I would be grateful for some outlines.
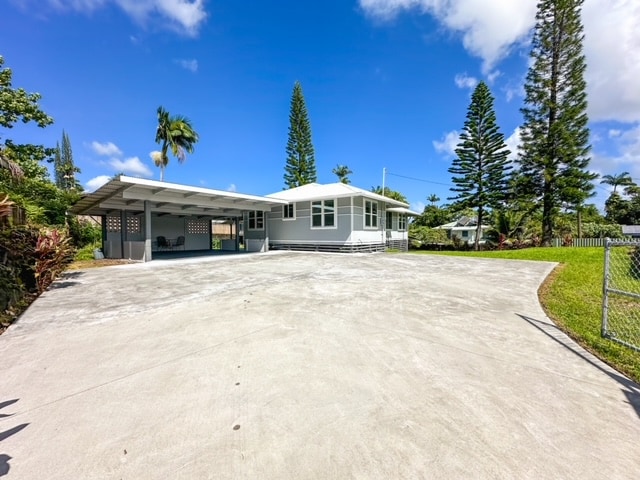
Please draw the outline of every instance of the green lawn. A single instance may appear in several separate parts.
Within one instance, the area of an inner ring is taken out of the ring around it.
[[[618,370],[640,383],[640,353],[601,337],[601,322],[604,252],[604,248],[565,248],[534,248],[518,250],[481,252],[415,252],[421,254],[452,255],[521,260],[530,260],[560,262],[560,266],[555,270],[541,287],[539,293],[540,300],[547,314],[562,329],[585,348]]]

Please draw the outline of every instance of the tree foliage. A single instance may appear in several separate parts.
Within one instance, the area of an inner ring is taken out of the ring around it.
[[[452,180],[455,186],[450,189],[458,194],[448,199],[455,201],[461,208],[474,208],[477,219],[477,228],[474,248],[478,251],[484,217],[487,209],[499,207],[505,199],[508,181],[507,172],[511,167],[507,159],[510,152],[506,147],[504,136],[499,130],[493,105],[494,100],[488,87],[484,82],[480,82],[474,91],[458,146],[455,151],[457,156],[448,171],[453,175]]]
[[[613,223],[624,225],[636,225],[640,224],[640,188],[635,183],[631,183],[624,190],[625,195],[623,196],[619,193],[614,191],[606,201],[605,206],[606,219]]]
[[[171,116],[161,105],[157,111],[158,122],[155,139],[156,143],[161,144],[161,150],[158,155],[154,156],[155,151],[151,154],[155,164],[161,169],[161,176],[160,180],[164,181],[164,172],[169,162],[168,154],[169,148],[173,155],[177,158],[179,163],[183,163],[186,158],[186,153],[193,153],[195,144],[198,142],[199,138],[192,125],[189,119],[180,115],[175,115]]]
[[[79,195],[75,190],[67,191],[60,189],[50,181],[47,168],[42,164],[42,160],[50,160],[56,150],[40,145],[15,143],[9,139],[4,139],[4,129],[10,129],[18,122],[28,123],[33,122],[40,127],[46,127],[54,121],[37,105],[41,97],[38,93],[28,93],[23,88],[14,89],[11,84],[12,70],[3,67],[5,61],[0,55],[0,136],[4,141],[0,146],[0,226],[0,332],[25,308],[35,295],[45,289],[70,259],[73,249],[66,237],[67,208]],[[9,219],[16,205],[27,212],[27,225],[14,225]],[[46,228],[41,225],[65,225],[60,228]]]
[[[385,186],[384,193],[381,186],[373,187],[370,190],[374,193],[405,203],[409,203],[407,199],[401,192],[392,190],[388,187]]]
[[[613,193],[617,193],[617,186],[628,186],[633,185],[632,179],[629,173],[625,171],[619,174],[607,175],[603,175],[600,182],[602,184],[607,184],[613,187]]]
[[[432,228],[449,223],[455,219],[455,213],[447,206],[440,207],[436,205],[432,204],[425,207],[421,215],[412,222],[412,225],[421,226]]]
[[[583,49],[583,28],[580,17],[583,0],[539,0],[531,53],[532,62],[525,81],[525,105],[522,109],[524,123],[521,132],[522,144],[519,156],[521,193],[532,196],[542,207],[542,244],[549,246],[553,237],[554,221],[563,203],[578,207],[591,195],[595,175],[588,171],[590,149],[587,111],[586,84],[584,77],[586,65]]]
[[[56,144],[53,163],[54,167],[55,181],[57,187],[64,190],[68,190],[75,189],[80,191],[83,189],[76,178],[76,173],[80,173],[80,169],[74,165],[71,143],[67,134],[63,129],[62,138],[62,144]]]
[[[348,166],[344,165],[337,165],[331,172],[337,176],[340,183],[349,184],[351,183],[348,177],[350,175],[353,173]]]
[[[40,93],[28,93],[22,88],[14,89],[12,86],[12,70],[4,67],[4,58],[0,54],[0,127],[8,128],[12,128],[15,123],[22,121],[23,123],[34,122],[40,127],[45,127],[53,123],[53,119],[41,110],[38,103],[41,98]]]
[[[284,179],[286,188],[293,188],[307,184],[317,182],[317,176],[314,148],[312,141],[311,128],[305,101],[300,83],[295,82],[293,89],[290,107],[290,113],[289,117],[290,123],[286,148],[286,161]]]

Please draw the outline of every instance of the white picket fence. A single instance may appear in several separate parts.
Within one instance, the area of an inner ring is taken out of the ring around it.
[[[579,247],[604,247],[606,239],[604,238],[573,238],[571,245],[566,246]],[[563,247],[563,238],[554,238],[552,241],[552,246],[557,247]],[[629,237],[625,237],[627,238],[616,239],[622,241],[640,241],[640,239],[636,239]]]

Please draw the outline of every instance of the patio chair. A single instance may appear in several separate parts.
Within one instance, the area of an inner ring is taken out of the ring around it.
[[[166,237],[162,236],[157,236],[157,246],[159,250],[162,249],[170,249],[171,247],[170,243],[167,241]]]
[[[174,247],[182,247],[183,251],[184,249],[185,241],[185,237],[183,236],[178,236],[174,245]]]

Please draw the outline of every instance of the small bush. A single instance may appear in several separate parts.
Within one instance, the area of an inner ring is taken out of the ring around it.
[[[74,251],[70,243],[70,239],[63,231],[56,229],[43,229],[38,238],[35,249],[35,275],[38,293],[42,293],[64,269],[72,260]]]

